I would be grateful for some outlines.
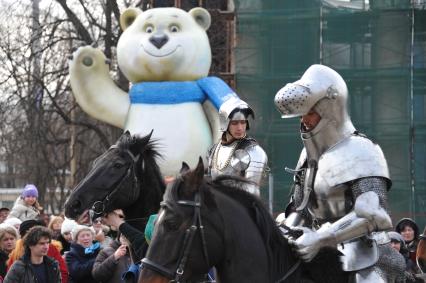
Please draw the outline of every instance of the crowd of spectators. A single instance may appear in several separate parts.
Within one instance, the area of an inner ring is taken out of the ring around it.
[[[138,268],[131,256],[129,241],[125,236],[117,232],[117,228],[112,225],[104,225],[100,219],[95,220],[91,225],[82,225],[61,215],[52,215],[48,217],[42,212],[42,208],[38,202],[38,191],[35,185],[27,184],[12,208],[0,208],[0,283],[59,283],[87,283],[110,282],[123,282],[132,283],[137,282]],[[124,216],[122,210],[117,210],[110,219],[121,219],[120,224],[124,223]],[[137,232],[140,238],[144,233]],[[131,226],[130,231],[134,233]],[[134,236],[131,232],[130,237]]]
[[[125,222],[125,216],[121,210],[117,210],[106,216],[103,220],[97,219],[91,225],[82,225],[61,215],[53,215],[49,217],[41,213],[41,207],[38,201],[38,191],[34,185],[27,185],[11,210],[7,208],[0,208],[0,283],[28,283],[32,282],[43,283],[94,283],[103,282],[107,283],[120,282],[133,283],[137,282],[139,263],[146,249],[145,235]],[[388,232],[392,247],[397,250],[406,261],[406,283],[417,283],[426,282],[426,227],[422,235],[416,222],[409,218],[403,218],[395,224],[395,231]]]

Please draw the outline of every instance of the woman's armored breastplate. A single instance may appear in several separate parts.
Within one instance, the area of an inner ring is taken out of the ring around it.
[[[211,173],[212,178],[214,179],[220,175],[236,175],[241,176],[242,172],[236,170],[231,166],[231,162],[234,156],[234,153],[238,145],[238,142],[235,142],[229,145],[223,145],[219,144],[214,150],[212,158]]]

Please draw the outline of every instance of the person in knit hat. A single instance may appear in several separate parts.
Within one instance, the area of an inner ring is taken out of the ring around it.
[[[41,207],[38,202],[38,191],[35,185],[31,184],[27,184],[22,192],[20,197],[16,200],[14,205],[11,211],[8,216],[8,218],[15,217],[23,221],[33,219],[37,219],[40,214]]]
[[[65,254],[65,260],[67,264],[69,272],[69,283],[98,283],[92,276],[92,269],[96,258],[100,250],[100,246],[99,242],[94,242],[95,230],[91,227],[77,224],[71,232],[73,241],[71,244],[70,251]]]
[[[62,248],[61,254],[65,254],[64,253],[69,251],[72,240],[72,236],[71,233],[74,228],[74,227],[78,225],[77,222],[71,219],[65,218],[65,219],[62,224],[61,229],[61,233],[58,239],[62,244],[63,250]]]
[[[2,223],[13,226],[17,231],[19,231],[20,225],[22,222],[21,220],[15,217],[12,217],[8,218]]]

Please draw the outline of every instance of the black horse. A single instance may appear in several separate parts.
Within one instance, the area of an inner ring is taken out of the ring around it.
[[[337,253],[321,252],[312,263],[299,265],[299,261],[293,254],[289,245],[260,199],[240,189],[242,180],[231,177],[224,177],[211,181],[204,177],[204,167],[201,159],[195,171],[189,171],[187,164],[182,167],[183,174],[166,190],[156,224],[152,241],[145,258],[139,282],[149,283],[156,282],[191,282],[195,278],[199,278],[213,266],[217,269],[218,282],[334,282],[347,282],[347,277],[341,270]],[[306,280],[301,277],[307,270],[312,281]]]
[[[156,162],[156,158],[160,156],[155,149],[155,143],[150,141],[152,133],[144,137],[131,136],[129,132],[125,132],[119,139],[116,144],[112,146],[103,154],[93,162],[93,166],[89,173],[74,189],[65,204],[65,215],[70,218],[75,219],[90,209],[93,213],[92,218],[99,217],[118,208],[122,209],[125,214],[127,222],[139,230],[143,231],[149,216],[157,212],[165,189],[165,185],[159,168]]]

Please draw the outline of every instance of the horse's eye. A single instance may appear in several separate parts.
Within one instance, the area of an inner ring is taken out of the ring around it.
[[[181,223],[180,223],[179,219],[175,218],[177,217],[170,218],[172,217],[164,219],[164,228],[169,231],[175,231],[179,229]]]
[[[114,164],[114,168],[119,169],[125,166],[124,165],[123,163],[118,163],[118,162]]]

